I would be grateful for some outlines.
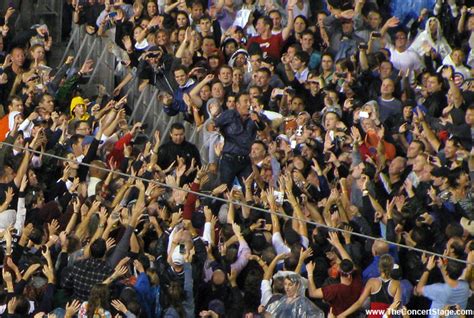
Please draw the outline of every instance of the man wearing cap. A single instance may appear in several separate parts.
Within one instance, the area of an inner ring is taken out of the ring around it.
[[[330,49],[335,55],[335,60],[337,60],[348,57],[356,52],[359,43],[365,42],[363,39],[355,34],[353,24],[352,15],[346,11],[342,11],[330,5],[332,4],[328,1],[328,7],[331,15],[324,19],[324,25],[330,39]]]

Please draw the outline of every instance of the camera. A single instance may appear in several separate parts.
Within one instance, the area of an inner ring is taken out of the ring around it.
[[[361,51],[362,49],[367,50],[368,48],[368,44],[366,43],[361,43],[361,45],[360,43],[358,47]]]

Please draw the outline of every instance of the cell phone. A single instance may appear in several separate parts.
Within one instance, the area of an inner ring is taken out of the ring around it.
[[[345,72],[336,72],[336,76],[340,78],[344,78],[347,77],[347,73]]]
[[[426,219],[422,216],[418,216],[416,220],[416,221],[420,222],[424,222],[425,220]]]
[[[10,8],[14,8],[15,6],[14,7],[14,2],[13,1],[9,1],[8,7],[9,6]]]
[[[292,140],[290,145],[291,149],[295,149],[297,144],[296,141],[297,140]]]
[[[4,69],[2,68],[0,68],[0,74],[1,76],[4,72]]]
[[[324,161],[327,162],[330,160],[331,154],[330,152],[325,152],[324,155]]]
[[[109,18],[113,18],[117,16],[117,12],[113,11],[108,14]]]
[[[367,112],[362,111],[359,113],[359,117],[362,118],[369,118],[369,113]]]
[[[358,46],[360,50],[362,49],[366,49],[364,50],[368,49],[368,44],[366,43],[360,43],[362,44],[358,44],[360,45]]]
[[[295,89],[291,87],[288,87],[286,88],[285,89],[288,94],[293,94],[295,93]]]
[[[284,196],[283,192],[278,191],[274,191],[273,193],[275,198],[275,201],[277,205],[282,205],[284,200]]]
[[[242,191],[242,187],[239,185],[233,185],[232,190],[233,191],[240,191],[240,192]]]
[[[277,88],[275,89],[276,93],[275,92],[276,96],[282,96],[284,94],[284,90],[282,89]]]
[[[374,38],[379,38],[383,35],[379,32],[373,32],[372,35]]]
[[[184,244],[180,244],[179,247],[179,253],[181,254],[185,254],[185,246]]]

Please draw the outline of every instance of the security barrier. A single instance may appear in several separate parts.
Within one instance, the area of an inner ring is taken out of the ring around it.
[[[115,29],[108,30],[104,36],[90,35],[86,33],[83,26],[74,25],[71,37],[60,63],[61,66],[69,55],[73,55],[74,59],[71,67],[79,70],[82,64],[89,59],[94,60],[94,69],[87,83],[81,86],[82,90],[89,96],[96,96],[100,85],[104,86],[107,93],[111,95],[116,85],[129,73],[133,74],[132,80],[122,89],[121,95],[127,95],[128,103],[131,112],[129,123],[140,121],[147,126],[146,131],[147,135],[152,136],[154,130],[159,130],[163,140],[167,138],[172,124],[176,122],[184,122],[181,114],[171,117],[166,114],[158,100],[159,89],[149,84],[140,93],[139,88],[139,81],[136,68],[126,67],[120,63],[127,53],[114,42],[115,34]],[[203,164],[208,162],[208,148],[204,145],[203,128],[199,129],[193,124],[184,121],[186,132],[186,139],[196,145],[200,151]]]

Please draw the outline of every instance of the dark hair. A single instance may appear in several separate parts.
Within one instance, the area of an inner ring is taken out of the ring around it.
[[[448,262],[446,268],[447,273],[448,277],[454,280],[456,280],[460,277],[464,270],[465,266],[465,264],[460,262],[449,259],[448,258]]]
[[[170,306],[174,308],[178,313],[179,317],[185,317],[185,312],[182,303],[182,301],[185,297],[183,288],[180,282],[176,281],[172,281],[169,286],[167,291],[168,297],[167,297],[170,303]]]
[[[94,312],[95,314],[96,309],[102,308],[107,309],[109,301],[109,289],[108,285],[104,284],[98,284],[93,286],[90,292],[88,302],[87,313],[87,317],[94,317]]]
[[[299,18],[303,20],[304,21],[306,26],[305,30],[307,29],[309,24],[308,20],[305,16],[301,15],[299,15],[295,17],[293,21],[295,21]]]
[[[85,120],[79,120],[75,121],[73,127],[75,132],[75,130],[81,125],[79,124],[85,123],[89,125],[90,127],[89,121]]]
[[[90,249],[90,254],[92,258],[101,258],[105,255],[106,251],[106,243],[104,239],[100,238],[98,238],[91,244]]]
[[[342,260],[339,267],[340,267],[340,274],[343,276],[348,277],[352,276],[352,271],[353,273],[354,266],[351,260],[347,259],[343,259],[345,260]]]
[[[252,143],[255,144],[259,144],[263,146],[265,150],[266,153],[268,149],[268,147],[263,141],[259,140],[256,140]],[[260,104],[261,104],[262,98],[259,97],[258,99],[259,103]]]
[[[301,37],[305,36],[303,35],[311,35],[313,38],[314,40],[314,36],[315,37],[313,32],[311,30],[307,29],[300,33]]]
[[[207,39],[207,40],[211,40],[215,43],[213,44],[216,44],[216,42],[213,36],[206,36],[202,38],[202,42]]]
[[[236,101],[239,102],[241,97],[244,96],[249,96],[249,93],[245,91],[241,91],[243,92],[239,92],[236,96]]]
[[[78,144],[81,138],[84,138],[84,136],[80,134],[76,134],[72,135],[69,139],[69,143],[71,146],[74,145]]]
[[[179,122],[175,123],[174,122],[171,126],[170,131],[177,130],[185,130],[185,128],[183,124]]]
[[[211,17],[207,14],[205,14],[198,19],[198,23],[201,23],[201,21],[206,20],[212,21]]]
[[[37,244],[37,245],[42,243],[42,240],[44,232],[40,228],[34,227],[30,234],[28,238],[35,244]]]
[[[458,237],[462,238],[463,234],[464,234],[464,230],[462,226],[459,222],[452,222],[446,226],[445,233],[447,239],[449,240],[449,239],[454,237]]]
[[[299,258],[299,256],[294,254],[295,253],[290,253],[290,256],[284,260],[284,266],[285,270],[292,271],[294,271],[296,268],[298,264]]]
[[[412,230],[411,235],[412,240],[416,242],[418,248],[419,247],[425,247],[430,236],[430,234],[426,227],[422,226],[422,227],[415,226]]]
[[[267,74],[269,78],[270,77],[272,76],[272,75],[271,71],[266,67],[262,67],[260,68],[259,68],[257,72],[263,72]]]
[[[173,70],[173,74],[177,71],[181,70],[185,72],[185,74],[188,74],[188,70],[186,66],[182,65],[178,65],[180,66],[176,66]]]
[[[181,14],[185,16],[186,16],[187,22],[188,27],[190,23],[189,17],[187,13],[187,12],[180,10],[179,10],[176,12],[175,21],[180,13]]]
[[[16,302],[16,306],[14,312],[17,315],[24,316],[22,317],[27,317],[30,309],[30,305],[29,301],[25,296],[21,295],[19,296],[17,296]]]
[[[304,51],[299,51],[297,52],[296,52],[294,57],[296,57],[301,60],[304,64],[306,67],[309,63],[310,57],[308,53]]]
[[[270,29],[273,29],[273,20],[268,16],[262,16],[257,20],[262,20],[264,24],[270,26]]]
[[[426,150],[426,146],[425,145],[421,140],[416,139],[411,142],[414,143],[420,144],[419,145],[422,153],[423,152]]]

